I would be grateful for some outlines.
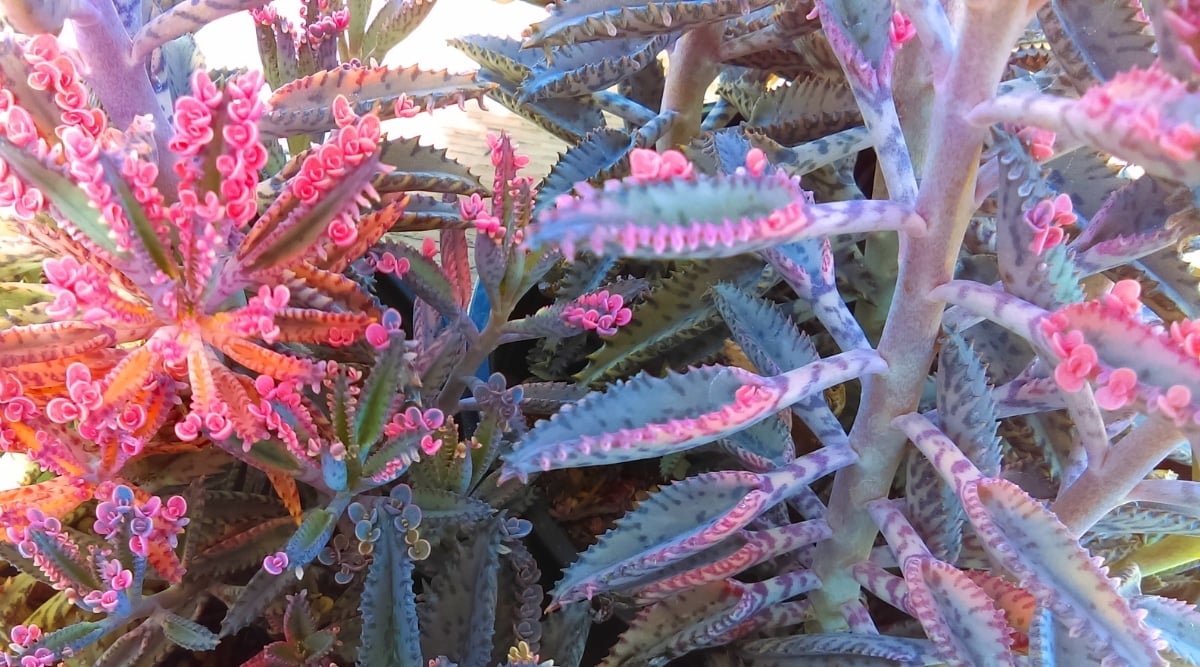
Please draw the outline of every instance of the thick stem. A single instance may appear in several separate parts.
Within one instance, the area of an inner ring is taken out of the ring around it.
[[[933,289],[951,279],[956,258],[974,205],[975,178],[986,129],[967,122],[966,113],[992,96],[1008,59],[1009,51],[1029,17],[1004,3],[976,3],[965,18],[961,46],[943,80],[937,82],[929,150],[916,208],[930,228],[920,240],[901,232],[900,243],[900,269],[894,303],[878,349],[890,366],[886,373],[864,378],[863,400],[849,442],[861,457],[859,463],[836,474],[829,510],[829,523],[836,527],[833,538],[818,545],[813,567],[825,585],[811,595],[819,626],[826,631],[845,631],[847,626],[840,609],[859,595],[859,586],[850,573],[851,566],[868,558],[878,530],[865,508],[870,501],[887,496],[905,446],[905,436],[891,426],[892,419],[916,409],[933,355],[944,303],[926,298]]]
[[[1051,508],[1062,522],[1076,535],[1081,535],[1113,508],[1123,503],[1131,490],[1169,453],[1185,438],[1169,419],[1154,414],[1107,450],[1106,456],[1098,461],[1089,461],[1088,467],[1078,479],[1060,495]]]
[[[683,35],[676,43],[670,55],[670,65],[665,84],[662,102],[662,111],[673,111],[679,114],[670,131],[659,141],[658,148],[662,150],[687,143],[701,130],[704,94],[721,69],[717,58],[720,48],[723,24],[716,23],[696,28]]]

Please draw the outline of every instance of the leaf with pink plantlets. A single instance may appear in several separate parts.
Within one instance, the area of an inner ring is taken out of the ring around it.
[[[1104,84],[1089,89],[1079,100],[1029,93],[1011,93],[979,105],[967,116],[977,124],[1016,122],[1052,130],[1059,138],[1082,142],[1143,167],[1147,173],[1182,182],[1190,186],[1200,184],[1200,126],[1195,125],[1200,107],[1200,93],[1190,91],[1185,83],[1160,69],[1135,69],[1119,74]]]
[[[474,74],[451,74],[445,71],[431,72],[412,67],[402,68],[355,66],[347,65],[293,81],[275,90],[269,101],[269,109],[260,122],[260,131],[264,137],[284,137],[326,131],[336,127],[336,120],[330,109],[335,98],[340,95],[354,100],[352,111],[361,115],[374,111],[381,121],[396,118],[395,101],[403,95],[418,108],[429,110],[455,104],[461,106],[469,99],[479,100],[496,86],[477,80]]]
[[[545,211],[538,224],[530,227],[525,240],[531,247],[557,241],[569,260],[579,246],[596,253],[661,259],[727,257],[795,241],[834,234],[901,229],[916,232],[924,229],[924,221],[910,209],[884,200],[864,200],[810,204],[798,181],[779,171],[768,171],[763,152],[752,151],[746,171],[727,175],[697,175],[693,165],[677,151],[656,152],[638,148],[630,154],[632,176],[619,180],[608,180],[600,190],[583,184],[576,187],[580,197],[560,196],[554,209]]]
[[[861,375],[880,371],[885,365],[873,351],[851,351],[772,377],[764,377],[733,367],[709,366],[657,379],[644,372],[629,381],[615,384],[605,393],[596,392],[545,421],[539,422],[504,460],[503,477],[522,477],[540,470],[596,465],[656,457],[710,443],[758,422],[804,398]]]
[[[903,565],[904,578],[908,586],[910,611],[919,619],[927,634],[937,647],[939,655],[951,666],[968,667],[980,664],[1003,665],[1015,665],[1015,659],[1010,649],[1010,630],[1001,611],[997,609],[991,597],[966,574],[949,564],[931,557],[908,558]]]
[[[833,633],[829,634],[805,634],[788,637],[761,639],[747,642],[739,647],[744,654],[754,659],[752,664],[771,665],[809,664],[814,665],[828,664],[873,666],[898,664],[911,665],[928,665],[936,663],[939,659],[933,644],[927,640],[876,634]],[[808,659],[791,662],[769,662],[770,659],[785,659],[789,658]]]

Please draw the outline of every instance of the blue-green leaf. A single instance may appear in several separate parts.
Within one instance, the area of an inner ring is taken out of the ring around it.
[[[498,592],[499,554],[501,534],[498,520],[491,520],[480,525],[470,526],[467,540],[453,539],[443,541],[443,549],[439,551],[439,560],[445,565],[433,577],[424,593],[422,604],[418,606],[423,631],[421,644],[425,655],[444,655],[461,665],[488,665],[492,652],[492,640],[496,623],[496,608]]]
[[[381,531],[381,538],[374,543],[373,559],[368,571],[359,609],[362,619],[360,646],[357,665],[361,667],[426,667],[422,658],[416,601],[413,589],[413,563],[407,552],[403,531],[398,530],[392,521],[386,519],[376,524]]]
[[[164,612],[161,621],[164,635],[176,645],[189,651],[206,651],[214,649],[220,641],[219,637],[209,629],[196,622],[169,612]]]

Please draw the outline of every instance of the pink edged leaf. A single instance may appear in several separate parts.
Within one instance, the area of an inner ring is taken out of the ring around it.
[[[784,499],[799,493],[816,479],[850,463],[856,458],[847,447],[820,449],[766,476],[737,470],[705,473],[663,488],[618,521],[616,525],[569,567],[554,591],[555,603],[587,598],[598,592],[626,589],[635,590],[672,575],[674,570],[664,568],[688,561],[702,563],[709,558],[700,554],[716,547],[716,555],[728,550],[720,544],[732,537],[738,546],[731,552],[737,552],[755,537],[741,529],[764,511]],[[808,523],[780,534],[760,533],[758,538],[810,540],[820,537],[820,525]],[[715,567],[733,566],[726,562]]]
[[[353,66],[347,65],[293,81],[277,89],[269,99],[269,110],[260,121],[260,131],[264,137],[284,137],[326,131],[334,128],[337,124],[330,107],[337,96],[342,95],[353,101],[351,110],[360,116],[373,111],[382,121],[396,117],[394,102],[403,94],[419,108],[429,110],[455,104],[460,106],[470,99],[480,100],[496,86],[477,79],[474,74],[451,74],[445,71],[430,72],[413,67],[404,68]]]
[[[789,637],[761,639],[747,642],[741,645],[740,649],[746,656],[754,659],[752,664],[797,664],[882,665],[886,664],[925,665],[936,663],[939,659],[933,644],[927,640],[876,634],[832,633],[828,634],[802,634]],[[770,659],[785,659],[789,658],[807,658],[808,662],[769,662]]]
[[[1117,585],[1050,511],[1013,483],[1000,479],[980,479],[962,486],[960,496],[968,516],[988,553],[1017,579],[1018,583],[1067,624],[1072,634],[1082,633],[1093,641],[1109,647],[1105,664],[1166,665],[1159,655],[1159,636],[1117,591]]]
[[[820,582],[808,571],[795,571],[766,581],[750,584],[731,579],[710,583],[669,598],[647,608],[639,613],[602,663],[600,667],[616,667],[620,665],[647,664],[648,660],[678,657],[700,648],[721,645],[739,638],[734,631],[744,623],[763,609],[818,587]]]
[[[1196,233],[1197,216],[1184,214],[1190,208],[1191,196],[1185,189],[1150,176],[1145,176],[1129,182],[1111,193],[1080,234],[1071,243],[1071,248],[1078,253],[1077,262],[1082,270],[1090,274],[1114,268],[1173,245],[1185,237]]]
[[[949,665],[967,667],[980,664],[999,665],[1015,665],[1015,660],[1010,648],[1010,630],[1001,611],[997,609],[991,597],[964,573],[948,563],[929,557],[908,558],[902,569],[908,586],[910,610],[920,621],[927,634],[937,647],[939,654]]]
[[[1167,651],[1173,662],[1177,660],[1193,665],[1200,664],[1200,613],[1195,605],[1170,598],[1151,595],[1140,595],[1133,598],[1133,605],[1136,609],[1146,611],[1146,623],[1159,631],[1168,644]]]
[[[1055,132],[1059,138],[1082,142],[1143,167],[1147,173],[1193,185],[1200,183],[1200,128],[1195,124],[1200,104],[1200,93],[1188,91],[1186,84],[1159,69],[1135,69],[1118,74],[1106,83],[1089,89],[1079,100],[1029,93],[1011,93],[979,105],[968,115],[971,121],[980,124],[1012,122],[1035,125]]]
[[[524,477],[540,470],[587,466],[657,457],[716,441],[756,423],[810,395],[867,373],[881,372],[886,366],[874,351],[850,351],[774,377],[764,377],[733,367],[708,366],[658,379],[644,372],[630,380],[612,385],[605,393],[595,392],[546,421],[539,422],[505,459],[503,477]]]
[[[555,208],[546,210],[538,223],[527,230],[526,244],[536,246],[551,242],[558,242],[569,259],[578,247],[587,248],[598,254],[661,259],[728,257],[799,240],[834,234],[901,229],[920,231],[925,222],[911,210],[888,201],[864,200],[810,204],[798,183],[781,172],[764,175],[741,174],[648,180],[637,176],[606,182],[601,190],[579,184],[580,198],[560,197]]]

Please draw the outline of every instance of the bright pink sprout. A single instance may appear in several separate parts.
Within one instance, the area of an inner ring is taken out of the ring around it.
[[[900,12],[893,13],[889,27],[889,38],[893,47],[898,47],[909,41],[916,36],[916,31],[910,19]]]
[[[681,152],[672,149],[659,153],[653,150],[639,148],[633,150],[630,155],[631,178],[636,182],[645,182],[671,180],[677,177],[688,179],[692,178],[694,173],[694,166]]]
[[[1066,238],[1062,226],[1074,224],[1077,218],[1073,210],[1073,205],[1069,196],[1065,194],[1061,194],[1054,198],[1042,200],[1025,214],[1025,221],[1034,231],[1034,237],[1029,248],[1036,254],[1040,255],[1046,251],[1060,244]]]
[[[632,317],[632,311],[623,305],[623,297],[618,294],[611,295],[606,290],[596,293],[582,296],[572,305],[563,310],[561,317],[567,324],[594,332],[602,336],[613,336],[619,328],[629,323]]]

